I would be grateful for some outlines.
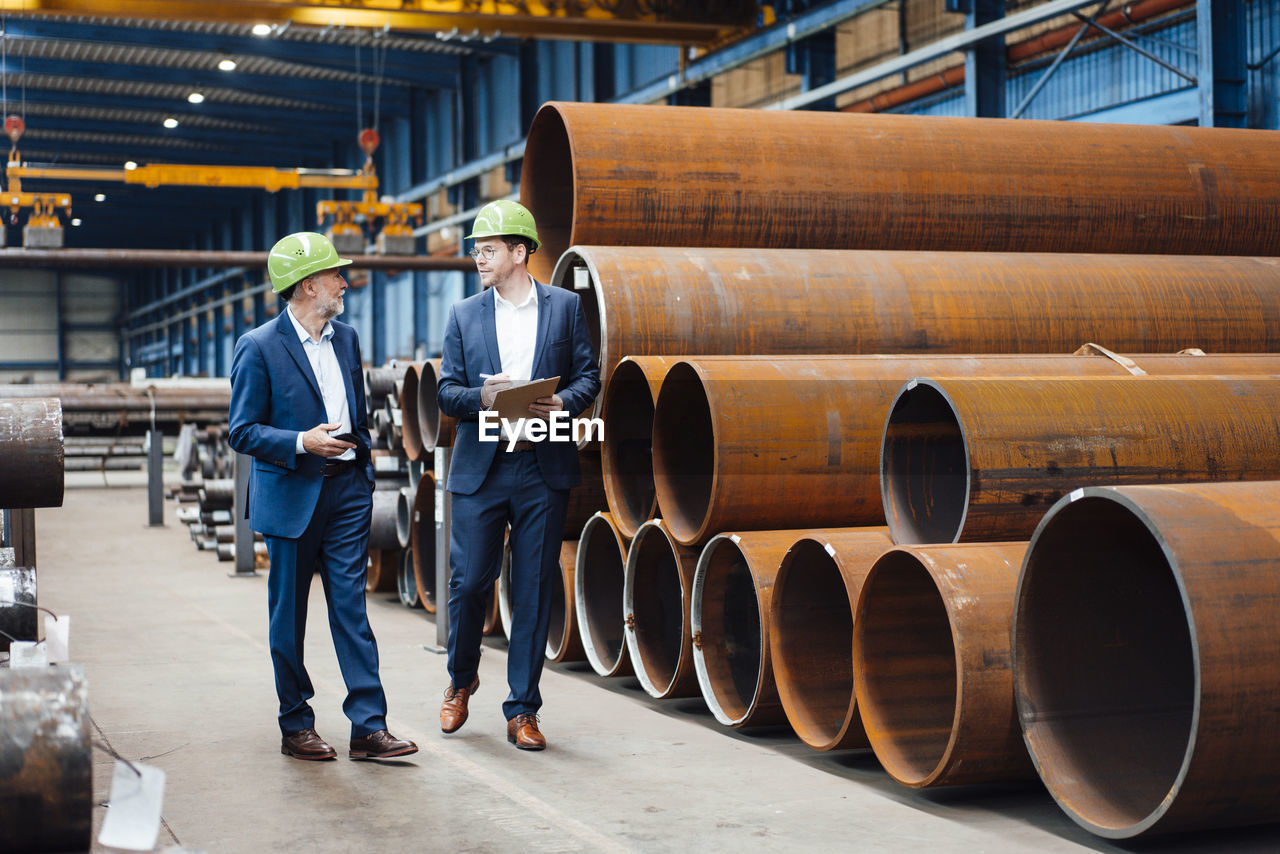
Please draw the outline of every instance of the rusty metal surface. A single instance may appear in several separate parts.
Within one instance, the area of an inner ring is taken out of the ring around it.
[[[36,571],[34,567],[0,566],[0,651],[9,651],[11,640],[26,641],[38,641],[38,631],[37,588]]]
[[[562,544],[559,560],[559,574],[553,576],[552,585],[550,628],[546,648],[546,659],[552,662],[567,662],[583,660],[585,656],[578,628],[574,597],[575,588],[574,577],[578,544],[578,540],[564,540]]]
[[[1034,778],[1034,774],[1014,712],[1011,629],[1015,588],[1027,543],[899,547],[885,553],[869,569],[856,604],[853,634],[853,671],[857,704],[870,744],[882,766],[898,783],[916,788]]]
[[[63,504],[64,481],[64,458],[62,406],[56,398],[11,399],[0,398],[0,508],[10,509],[44,507],[59,507]]]
[[[666,355],[623,358],[613,371],[602,398],[602,417],[605,425],[601,456],[603,483],[609,510],[615,523],[625,538],[633,538],[640,525],[654,516],[657,507],[652,464],[652,436],[654,405],[667,370],[679,359]]]
[[[435,613],[436,606],[435,497],[435,477],[433,471],[425,470],[419,482],[415,495],[410,540],[410,550],[413,556],[414,576],[419,598],[423,608],[429,614]]]
[[[886,419],[900,385],[917,376],[1132,376],[1120,362],[1101,356],[1038,355],[1026,356],[908,356],[690,357],[669,368],[656,404],[653,431],[654,482],[661,513],[679,542],[694,545],[723,530],[768,530],[812,526],[838,527],[883,523],[880,450]],[[1280,358],[1258,354],[1233,356],[1133,356],[1148,373],[1209,372],[1271,373],[1280,370]]]
[[[396,579],[399,569],[399,552],[395,550],[387,550],[370,548],[368,555],[367,577],[365,589],[367,593],[387,593],[396,591]]]
[[[70,268],[200,268],[221,269],[239,267],[266,269],[268,252],[234,251],[210,251],[119,249],[24,249],[15,247],[0,250],[0,268],[27,267]],[[356,257],[353,269],[362,269],[475,272],[475,263],[467,257],[414,255],[371,255]]]
[[[774,677],[786,717],[800,739],[810,748],[820,751],[869,746],[856,704],[852,665],[853,610],[868,570],[877,558],[893,545],[885,527],[811,533],[796,540],[781,562],[773,586],[769,614],[770,647]]]
[[[541,281],[561,252],[573,244],[798,248],[815,249],[832,247],[1019,252],[1114,252],[1239,255],[1273,253],[1280,241],[1280,140],[1261,130],[917,116],[548,102],[535,115],[526,141],[520,198],[536,217],[543,249],[531,258],[530,271]],[[991,140],[1000,139],[1001,157],[990,157]]]
[[[394,481],[394,488],[382,489],[375,489],[372,495],[373,502],[370,525],[369,542],[370,551],[402,549],[398,527],[399,510],[401,499],[399,481]]]
[[[734,727],[780,724],[786,720],[773,676],[769,645],[768,617],[773,584],[779,566],[788,549],[808,532],[803,530],[722,533],[710,540],[700,554],[694,576],[690,622],[694,640],[693,655],[699,685],[706,703],[720,724]]]
[[[399,394],[399,405],[401,413],[402,444],[407,458],[412,461],[418,461],[422,459],[425,450],[420,426],[421,422],[419,415],[419,390],[420,378],[425,362],[412,362],[408,365]]]
[[[607,505],[602,475],[600,442],[592,442],[578,449],[578,453],[582,482],[570,491],[562,534],[562,539],[577,539],[586,523],[596,512],[605,510]]]
[[[456,425],[456,419],[441,412],[437,400],[438,383],[441,366],[441,359],[429,359],[423,364],[418,381],[418,399],[417,410],[419,422],[418,428],[424,452],[432,451],[438,447],[452,447]]]
[[[693,579],[698,556],[697,550],[676,543],[662,520],[651,520],[640,527],[628,550],[623,593],[626,644],[637,678],[647,693],[658,699],[701,696],[692,657],[692,638],[689,621]]]
[[[87,680],[80,664],[44,668],[0,669],[0,852],[45,852],[88,851],[91,843],[92,809],[92,772]]]
[[[607,677],[632,675],[633,670],[626,646],[623,601],[626,562],[630,541],[623,537],[609,513],[597,512],[584,525],[579,538],[574,571],[574,600],[577,623],[586,658],[597,674]]]
[[[716,354],[767,355],[822,353],[1070,353],[1089,340],[1120,352],[1175,352],[1193,346],[1208,352],[1280,352],[1280,258],[1051,254],[682,248],[576,246],[558,262],[552,283],[580,293],[606,387],[615,365],[625,356]]]
[[[370,408],[383,407],[387,398],[394,398],[396,394],[396,384],[403,380],[404,376],[408,369],[408,363],[400,363],[366,368],[364,374],[365,378],[366,394]]]
[[[1280,595],[1280,484],[1260,482],[1086,488],[1077,500],[1063,499],[1050,511],[1033,536],[1017,589],[1013,631],[1015,694],[1024,737],[1040,776],[1056,801],[1074,821],[1097,835],[1113,838],[1280,821],[1280,623],[1275,614]]]
[[[896,543],[975,542],[1028,539],[1047,508],[1070,491],[1082,486],[1280,479],[1280,376],[961,378],[943,377],[910,382],[896,397],[884,430],[881,473],[884,512]]]

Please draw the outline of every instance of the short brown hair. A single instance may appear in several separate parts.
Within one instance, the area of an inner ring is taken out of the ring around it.
[[[524,245],[526,249],[526,255],[531,255],[536,250],[532,241],[525,237],[510,235],[502,235],[501,238],[511,252],[518,245]]]

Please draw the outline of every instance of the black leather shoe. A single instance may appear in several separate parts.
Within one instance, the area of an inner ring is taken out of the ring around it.
[[[319,737],[314,727],[282,735],[281,753],[294,758],[304,760],[325,760],[336,759],[336,751]]]
[[[349,751],[350,759],[383,759],[408,755],[418,752],[418,747],[412,741],[397,739],[384,729],[362,737],[351,739]]]

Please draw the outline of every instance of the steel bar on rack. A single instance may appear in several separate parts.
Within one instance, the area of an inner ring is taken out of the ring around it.
[[[1086,487],[1057,502],[1032,536],[1017,588],[1013,624],[1014,692],[1023,736],[1042,781],[1067,816],[1096,835],[1116,839],[1178,831],[1273,822],[1280,819],[1276,769],[1280,762],[1280,622],[1275,618],[1280,586],[1280,485],[1274,482]]]

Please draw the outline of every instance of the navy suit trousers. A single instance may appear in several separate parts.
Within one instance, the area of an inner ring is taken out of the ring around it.
[[[539,686],[549,628],[553,573],[557,571],[569,490],[552,489],[543,478],[535,453],[499,451],[481,487],[474,494],[453,494],[450,555],[448,667],[453,686],[470,687],[478,668],[485,609],[499,573],[505,528],[510,524],[510,591],[512,622],[508,656],[509,696],[502,706],[508,720],[522,713],[536,713],[542,704]]]
[[[377,645],[367,617],[365,597],[367,551],[372,507],[370,484],[361,466],[323,480],[320,496],[310,522],[299,539],[266,536],[271,565],[269,576],[269,639],[279,703],[279,723],[283,734],[314,727],[314,714],[307,701],[315,694],[302,659],[308,600],[313,574],[319,573],[326,597],[331,635],[348,694],[342,708],[351,722],[351,737],[356,738],[386,728],[387,703],[380,680]]]

